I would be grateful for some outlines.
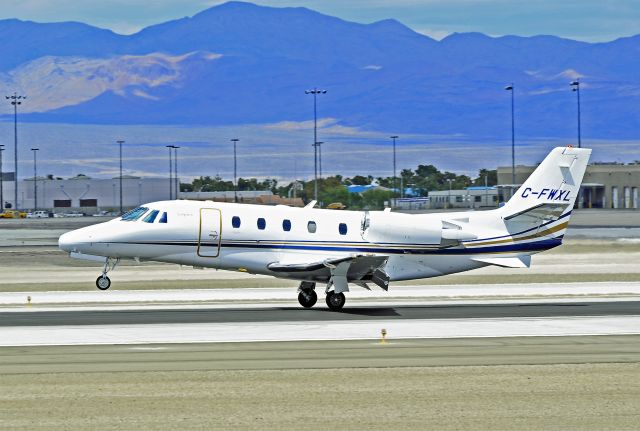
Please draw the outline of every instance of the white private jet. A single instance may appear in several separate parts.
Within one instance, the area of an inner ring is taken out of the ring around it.
[[[383,211],[346,211],[315,209],[315,201],[303,208],[179,200],[154,202],[134,209],[117,219],[65,233],[59,239],[59,247],[74,257],[104,262],[104,269],[96,281],[98,289],[107,290],[111,283],[106,274],[122,259],[163,262],[261,274],[300,281],[297,298],[303,307],[310,308],[317,302],[316,283],[325,284],[326,303],[331,310],[341,310],[350,283],[369,289],[374,284],[387,291],[390,281],[426,278],[470,270],[489,265],[516,268],[530,267],[531,255],[560,245],[591,153],[591,149],[554,148],[505,206],[493,210],[420,214],[406,214]]]

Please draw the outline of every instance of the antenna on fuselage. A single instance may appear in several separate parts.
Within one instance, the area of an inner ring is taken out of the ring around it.
[[[317,201],[316,200],[312,200],[303,208],[307,209],[311,209],[315,207],[317,203]]]

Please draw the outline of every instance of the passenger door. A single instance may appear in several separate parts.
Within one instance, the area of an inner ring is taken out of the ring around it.
[[[200,208],[200,215],[199,238],[197,252],[198,256],[205,257],[209,257],[213,258],[218,257],[220,249],[221,233],[221,214],[220,210],[212,208]]]

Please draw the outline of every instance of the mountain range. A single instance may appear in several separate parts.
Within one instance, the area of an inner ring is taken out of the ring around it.
[[[607,140],[639,139],[640,131],[640,35],[602,43],[587,43],[550,36],[519,37],[515,36],[492,37],[477,33],[452,34],[439,42],[415,31],[392,19],[368,24],[353,23],[304,8],[274,8],[239,2],[227,2],[194,15],[148,27],[133,35],[122,35],[80,23],[37,23],[13,19],[0,21],[0,90],[10,95],[14,90],[29,97],[21,108],[21,119],[29,122],[101,124],[190,125],[221,126],[307,121],[313,116],[313,100],[303,91],[317,87],[328,91],[318,96],[318,116],[343,126],[361,129],[438,136],[461,136],[486,142],[510,138],[510,96],[504,85],[514,84],[516,135],[533,138],[572,138],[576,135],[577,100],[568,83],[581,79],[582,136]],[[11,107],[5,104],[0,111],[4,120],[11,119]]]

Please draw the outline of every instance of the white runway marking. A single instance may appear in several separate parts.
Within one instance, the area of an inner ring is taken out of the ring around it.
[[[523,336],[564,336],[640,334],[640,316],[601,316],[597,317],[525,318],[467,319],[434,319],[358,321],[241,323],[163,324],[59,326],[19,327],[0,328],[0,346],[124,344],[190,343],[323,340],[379,339],[381,329],[387,329],[387,338],[391,343],[395,339],[420,338],[514,337]]]
[[[161,303],[234,302],[243,303],[267,301],[277,301],[292,304],[297,304],[295,288],[233,288],[229,289],[189,289],[129,291],[104,291],[54,292],[0,292],[0,306],[26,305],[29,296],[33,305],[74,304],[107,304],[146,303]],[[431,299],[498,298],[522,298],[580,296],[604,297],[609,296],[640,296],[640,282],[592,282],[590,283],[543,283],[521,284],[479,285],[392,286],[388,292],[377,289],[367,291],[361,288],[354,288],[348,295],[348,301],[396,299],[417,299],[427,300]],[[320,297],[324,289],[318,287],[317,292]]]

